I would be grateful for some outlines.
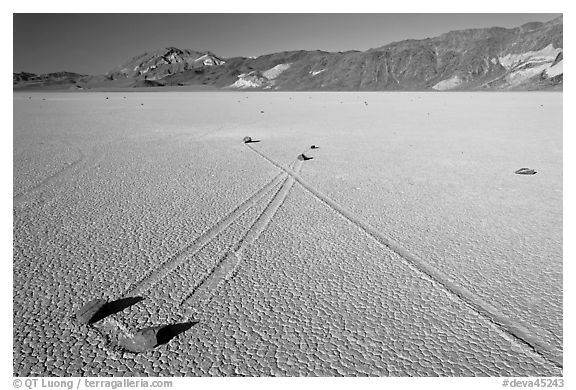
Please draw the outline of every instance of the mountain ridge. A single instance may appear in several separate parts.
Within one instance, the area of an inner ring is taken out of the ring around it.
[[[432,90],[440,91],[465,90],[561,90],[563,82],[563,16],[545,22],[530,22],[514,28],[492,27],[450,31],[431,38],[402,40],[364,51],[329,52],[320,50],[295,50],[267,54],[256,57],[239,57],[223,58],[211,52],[167,47],[136,55],[103,75],[81,75],[70,72],[61,72],[39,75],[23,72],[13,74],[13,89],[67,89],[78,90],[174,86],[203,86],[231,90],[296,90],[357,91]]]

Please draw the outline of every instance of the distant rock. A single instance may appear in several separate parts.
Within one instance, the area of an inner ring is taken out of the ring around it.
[[[533,175],[537,173],[535,170],[528,168],[521,168],[515,171],[516,174],[529,175]]]

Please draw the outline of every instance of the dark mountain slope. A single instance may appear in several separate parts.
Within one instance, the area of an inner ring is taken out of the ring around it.
[[[87,76],[65,73],[38,76],[24,73],[14,74],[14,89],[60,85],[64,88],[74,87],[86,89],[97,88],[198,85],[232,89],[309,90],[476,90],[480,89],[505,90],[561,89],[563,81],[563,17],[545,23],[534,22],[510,29],[498,27],[452,31],[433,38],[401,41],[365,51],[332,52],[303,50],[275,53],[253,58],[238,57],[226,59],[218,57],[212,53],[169,47],[136,56],[102,76]]]

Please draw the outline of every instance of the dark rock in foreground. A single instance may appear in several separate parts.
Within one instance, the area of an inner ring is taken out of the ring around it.
[[[120,346],[124,349],[130,352],[137,353],[143,352],[153,348],[158,344],[158,334],[159,330],[163,328],[163,326],[158,326],[154,327],[150,327],[142,329],[136,332],[132,338],[126,337],[120,339]]]

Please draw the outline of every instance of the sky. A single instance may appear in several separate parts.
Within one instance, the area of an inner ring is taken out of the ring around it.
[[[252,56],[297,49],[334,51],[363,50],[406,39],[421,39],[435,36],[453,30],[487,27],[515,27],[530,21],[548,21],[561,14],[338,14],[85,14],[13,14],[13,72],[47,73],[61,71],[70,71],[85,74],[103,74],[136,55],[163,47],[173,46],[184,49],[208,50],[221,57]]]

